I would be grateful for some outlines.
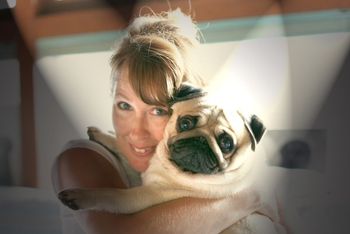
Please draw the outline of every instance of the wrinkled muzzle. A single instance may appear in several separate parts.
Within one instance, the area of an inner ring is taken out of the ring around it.
[[[209,174],[214,174],[220,171],[220,167],[217,158],[212,150],[209,145],[205,137],[201,136],[196,136],[198,137],[193,137],[184,139],[180,139],[169,145],[170,156],[170,160],[176,164],[181,170],[190,172],[194,173]]]

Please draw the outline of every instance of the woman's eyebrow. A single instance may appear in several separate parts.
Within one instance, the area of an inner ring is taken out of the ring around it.
[[[127,94],[126,96],[123,92],[117,91],[115,97],[120,97],[126,99],[128,99]]]

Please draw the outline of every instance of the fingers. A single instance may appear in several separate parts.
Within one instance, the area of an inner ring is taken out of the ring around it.
[[[72,194],[73,190],[65,190],[61,192],[58,195],[59,200],[65,205],[72,209],[73,210],[78,210],[80,208],[77,203],[76,200]]]
[[[239,193],[235,195],[234,199],[237,199],[240,203],[242,207],[244,207],[252,212],[256,212],[263,215],[268,217],[270,219],[275,222],[279,222],[279,217],[277,203],[276,198],[274,193],[269,191],[265,191],[254,186],[245,189]]]
[[[250,188],[246,188],[238,193],[234,194],[232,201],[235,204],[236,208],[243,209],[244,209],[252,213],[259,209],[261,207],[260,194],[255,189],[248,187]]]
[[[265,203],[264,205],[264,202],[256,212],[265,216],[266,216],[274,222],[278,222],[279,220],[278,212],[276,206],[270,205]]]

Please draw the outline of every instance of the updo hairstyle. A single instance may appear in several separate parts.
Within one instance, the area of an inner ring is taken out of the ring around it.
[[[152,105],[161,105],[165,106],[168,100],[170,100],[175,90],[185,81],[189,82],[195,85],[202,85],[202,81],[194,71],[191,65],[191,55],[192,51],[199,42],[199,32],[196,26],[190,17],[184,14],[178,9],[177,10],[163,13],[158,15],[155,14],[137,17],[130,25],[127,30],[127,34],[122,41],[111,60],[113,87],[117,85],[119,71],[127,67],[129,76],[128,78],[132,88],[139,97],[146,103]]]

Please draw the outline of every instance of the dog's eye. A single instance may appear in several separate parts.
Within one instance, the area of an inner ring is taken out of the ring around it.
[[[198,119],[196,116],[192,116],[189,115],[185,116],[184,116],[178,119],[177,128],[178,131],[181,132],[188,131],[192,129],[196,126]]]
[[[225,132],[221,134],[220,134],[217,139],[218,144],[222,152],[222,153],[226,154],[234,150],[235,146],[235,143],[233,139],[230,135]]]

